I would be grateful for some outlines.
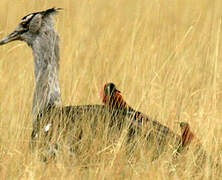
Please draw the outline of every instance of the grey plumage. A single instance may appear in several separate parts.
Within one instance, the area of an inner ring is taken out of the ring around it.
[[[59,9],[52,8],[45,11],[30,14],[22,18],[22,19],[15,31],[10,34],[2,40],[0,41],[0,45],[2,45],[12,41],[17,40],[25,41],[33,50],[34,62],[35,78],[36,82],[34,95],[33,100],[32,112],[33,118],[33,126],[36,127],[36,117],[40,111],[41,111],[49,105],[59,105],[62,103],[59,82],[59,63],[60,59],[59,48],[59,37],[57,33],[54,29],[54,22],[53,15],[57,13]]]

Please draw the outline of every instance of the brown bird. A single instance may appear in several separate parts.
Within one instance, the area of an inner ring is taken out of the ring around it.
[[[190,126],[187,122],[181,122],[180,124],[182,139],[182,146],[184,147],[189,146],[189,145],[193,140],[195,136],[193,132],[191,131]]]
[[[113,110],[117,109],[127,116],[131,119],[131,124],[129,127],[129,139],[133,138],[135,136],[135,132],[141,132],[141,130],[145,127],[146,132],[145,135],[147,139],[148,142],[151,143],[154,151],[154,156],[153,160],[157,158],[162,153],[164,149],[168,148],[176,152],[176,150],[181,144],[181,137],[177,134],[175,133],[166,126],[155,120],[150,119],[148,116],[141,112],[135,110],[130,106],[129,106],[123,98],[120,92],[116,87],[114,83],[108,83],[103,86],[101,93],[102,101],[107,107],[108,107]]]
[[[191,130],[191,128],[188,122],[180,122],[180,126],[181,134],[182,144],[181,148],[183,149],[180,149],[186,152],[189,148],[196,146],[194,147],[199,147],[196,149],[201,149],[202,145],[200,141]]]
[[[192,131],[190,126],[189,123],[185,122],[180,122],[181,135],[182,143],[182,147],[181,145],[179,149],[178,147],[178,153],[183,154],[183,158],[185,163],[186,161],[188,156],[191,155],[192,159],[189,163],[194,163],[193,173],[197,173],[204,169],[204,166],[205,168],[207,157],[210,163],[210,167],[217,166],[218,164],[211,159],[213,158],[209,155],[208,155],[199,139],[198,139]]]

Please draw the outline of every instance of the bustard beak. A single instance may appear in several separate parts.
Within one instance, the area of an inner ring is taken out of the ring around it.
[[[15,31],[13,32],[1,40],[0,41],[0,45],[3,45],[12,41],[18,40],[19,38],[19,31]]]
[[[116,88],[116,92],[121,93],[121,91],[117,89]]]

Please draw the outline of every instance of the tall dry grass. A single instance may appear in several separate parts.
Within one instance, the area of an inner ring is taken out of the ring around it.
[[[28,13],[53,7],[60,7],[64,8],[57,17],[57,29],[61,37],[61,58],[60,83],[64,105],[73,104],[92,104],[101,103],[99,92],[105,82],[114,82],[122,92],[125,98],[130,105],[156,119],[179,133],[179,127],[176,121],[188,121],[208,153],[215,159],[221,159],[222,145],[222,127],[221,123],[222,107],[222,83],[221,79],[222,73],[221,25],[222,15],[222,1],[202,0],[171,1],[167,0],[152,1],[146,0],[129,1],[125,0],[117,1],[113,0],[107,1],[103,0],[83,1],[74,0],[62,1],[57,1],[0,0],[0,38],[14,30],[21,18]],[[13,42],[0,48],[0,179],[124,179],[188,179],[191,175],[192,156],[188,156],[187,165],[176,171],[173,167],[169,167],[170,157],[166,155],[150,164],[146,147],[142,148],[142,143],[138,147],[132,159],[126,155],[127,148],[121,144],[124,140],[124,130],[113,144],[108,144],[104,142],[105,135],[100,135],[83,146],[84,151],[70,160],[69,156],[64,152],[56,162],[45,164],[34,154],[29,149],[30,134],[32,129],[31,118],[31,109],[34,84],[33,59],[31,50],[24,42]],[[201,176],[221,179],[216,170],[206,167]]]

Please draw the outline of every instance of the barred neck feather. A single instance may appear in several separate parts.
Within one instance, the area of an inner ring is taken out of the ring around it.
[[[125,111],[131,112],[135,112],[135,110],[129,106],[123,98],[121,94],[122,93],[116,92],[110,97],[105,97],[105,101],[104,99],[105,104],[109,105],[109,107],[119,109]]]

